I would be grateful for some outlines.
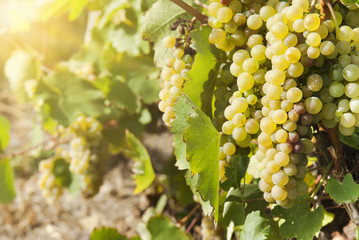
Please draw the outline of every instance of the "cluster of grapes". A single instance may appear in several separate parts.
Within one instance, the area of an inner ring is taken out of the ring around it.
[[[201,235],[203,240],[221,240],[222,238],[222,237],[218,229],[216,229],[216,227],[214,223],[214,220],[208,216],[203,216],[201,223]]]
[[[60,197],[63,191],[63,188],[56,183],[56,179],[54,173],[53,175],[53,170],[54,162],[57,158],[52,158],[50,159],[44,160],[40,162],[39,166],[39,170],[40,174],[38,178],[37,183],[41,190],[43,197],[49,201],[50,203]]]
[[[191,69],[193,61],[191,54],[193,50],[187,46],[186,40],[182,38],[176,38],[172,36],[166,36],[162,42],[164,47],[170,49],[172,53],[172,57],[167,58],[165,61],[165,65],[162,70],[161,74],[161,78],[163,81],[163,87],[159,94],[160,101],[158,106],[160,111],[164,113],[162,118],[167,126],[171,126],[171,121],[175,118],[175,114],[173,108],[175,102],[177,97],[181,94],[183,87],[184,83],[188,80],[188,71]]]
[[[227,51],[232,60],[229,69],[230,73],[237,78],[235,87],[217,87],[218,92],[224,92],[222,99],[228,100],[228,105],[220,103],[217,117],[221,117],[221,111],[224,106],[222,131],[228,136],[220,148],[220,176],[224,179],[224,166],[228,165],[238,148],[247,147],[257,138],[258,149],[253,157],[260,162],[260,178],[259,187],[264,193],[264,198],[269,202],[274,202],[285,207],[291,207],[296,197],[307,192],[308,187],[303,181],[306,174],[307,154],[313,150],[311,125],[320,122],[326,127],[335,127],[338,121],[340,133],[347,136],[354,132],[359,120],[359,68],[358,53],[352,48],[358,48],[359,28],[352,29],[345,25],[335,28],[336,24],[341,24],[342,18],[340,10],[334,12],[336,18],[322,21],[319,13],[309,13],[309,2],[305,0],[293,0],[291,4],[274,0],[269,0],[263,7],[259,1],[251,2],[232,0],[227,3],[214,1],[208,7],[209,18],[208,24],[213,28],[208,40],[221,50]],[[315,74],[311,68],[323,69],[327,66],[331,66],[329,74]]]
[[[81,78],[91,82],[95,81],[96,78],[95,71],[93,64],[89,63],[84,63],[80,68],[76,69],[75,74],[79,76]]]
[[[79,177],[82,184],[81,188],[85,196],[92,196],[97,193],[102,182],[103,171],[104,164],[106,159],[103,159],[103,153],[107,152],[103,149],[106,147],[103,141],[102,130],[102,124],[92,117],[78,116],[68,128],[59,127],[59,131],[61,138],[70,139],[69,144],[63,144],[57,147],[55,157],[54,159],[61,158],[69,163],[69,170],[74,173]],[[39,184],[46,196],[55,196],[56,199],[61,193],[56,187],[55,178],[52,171],[53,169],[53,159],[44,161],[40,165],[39,170],[41,173]],[[56,194],[52,193],[55,191]]]

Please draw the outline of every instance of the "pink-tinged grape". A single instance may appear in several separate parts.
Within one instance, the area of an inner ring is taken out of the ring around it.
[[[273,198],[274,199],[278,201],[282,201],[286,199],[287,195],[287,190],[275,185],[275,186],[272,187],[271,194]]]
[[[276,153],[276,154],[274,158],[274,161],[280,166],[284,166],[288,164],[289,162],[289,155],[285,153],[281,152],[280,152]]]
[[[283,171],[281,169],[280,171],[273,173],[272,178],[272,182],[276,185],[280,187],[283,187],[288,183],[289,179],[288,175]]]

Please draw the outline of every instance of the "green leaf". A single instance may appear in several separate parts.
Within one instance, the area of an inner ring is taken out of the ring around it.
[[[280,225],[280,231],[283,236],[287,238],[295,238],[295,237],[299,240],[312,240],[316,233],[319,231],[322,226],[322,222],[324,218],[324,210],[323,206],[321,206],[312,212],[308,203],[297,203],[291,208],[287,209],[277,206],[272,210],[272,214],[285,220],[285,222]]]
[[[110,90],[107,95],[107,98],[112,101],[116,102],[121,107],[125,109],[130,113],[134,113],[139,111],[140,107],[140,104],[138,99],[136,96],[125,82],[121,82],[116,80],[112,80],[110,86]]]
[[[62,158],[55,159],[52,171],[55,177],[56,184],[59,186],[65,187],[69,187],[71,183],[72,179],[71,173],[69,169],[69,164],[66,160]]]
[[[197,189],[204,201],[209,201],[215,210],[215,219],[218,220],[218,211],[219,179],[219,153],[220,135],[213,125],[211,121],[206,114],[201,111],[200,109],[196,108],[195,113],[190,115],[187,120],[189,126],[185,131],[183,135],[186,146],[186,155],[189,161],[191,171],[193,175],[198,173]]]
[[[134,191],[135,194],[139,193],[146,189],[151,184],[155,177],[154,171],[153,170],[151,161],[148,153],[146,149],[138,139],[131,133],[128,130],[126,133],[126,138],[128,149],[126,149],[126,155],[132,158],[135,162],[135,168],[136,166],[135,174],[136,188]]]
[[[65,126],[69,125],[77,116],[80,112],[81,113],[87,116],[92,116],[96,117],[105,113],[104,96],[102,92],[87,81],[81,79],[69,72],[60,71],[60,72],[51,74],[44,80],[39,82],[37,92],[38,97],[43,99],[48,108],[49,115],[61,124]]]
[[[5,117],[0,115],[0,152],[5,149],[8,145],[10,138],[10,127],[11,125],[9,120]]]
[[[190,104],[184,96],[180,96],[177,100],[174,106],[174,110],[176,114],[176,118],[172,123],[171,131],[174,135],[173,145],[175,150],[176,161],[176,165],[180,170],[189,169],[190,167],[189,163],[186,157],[186,144],[183,139],[183,134],[188,127],[189,126],[186,120],[190,114],[195,114],[195,109],[194,111],[195,106]]]
[[[13,171],[9,159],[2,159],[0,162],[0,201],[4,203],[9,203],[16,197],[16,193],[14,185],[14,180]]]
[[[151,235],[151,239],[154,240],[169,240],[167,239],[176,240],[186,240],[190,239],[185,232],[175,226],[167,217],[163,216],[158,216],[150,219],[147,224],[147,228]]]
[[[197,106],[210,117],[212,116],[212,101],[215,83],[217,72],[219,66],[217,56],[219,55],[217,49],[213,45],[209,43],[208,39],[212,29],[208,27],[204,27],[201,29],[190,32],[193,40],[193,45],[197,52],[195,56],[195,60],[193,65],[191,69],[188,73],[191,80],[187,81],[184,86],[183,92],[187,94],[194,103]]]
[[[345,136],[339,133],[339,138],[341,142],[356,149],[359,149],[359,128],[356,128],[357,131],[353,133],[353,134],[349,136]]]
[[[268,238],[266,237],[270,232],[270,228],[268,223],[268,219],[266,219],[260,216],[260,211],[254,211],[247,215],[243,228],[243,232],[241,234],[241,239],[246,240],[264,240]]]
[[[249,163],[250,160],[248,156],[244,155],[235,155],[232,159],[231,163],[225,169],[225,175],[227,179],[221,184],[221,188],[228,191],[229,187],[237,187],[241,185],[241,181],[245,176]]]
[[[41,20],[45,22],[46,21],[50,18],[54,16],[58,15],[68,10],[72,0],[58,0],[54,1],[51,1],[47,2],[42,6],[40,8],[40,16]]]
[[[90,240],[126,240],[128,239],[124,236],[118,233],[117,229],[113,228],[101,227],[103,228],[100,228],[94,229],[91,235]]]
[[[355,183],[351,174],[347,174],[344,178],[342,183],[341,183],[336,179],[332,178],[327,180],[327,184],[325,188],[325,189],[330,195],[334,200],[340,203],[344,203],[355,202],[359,197],[359,185]]]

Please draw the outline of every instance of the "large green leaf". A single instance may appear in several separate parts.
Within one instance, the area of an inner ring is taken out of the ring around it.
[[[219,153],[220,135],[213,125],[211,121],[206,114],[199,109],[195,107],[195,113],[190,115],[187,120],[189,126],[185,131],[183,135],[186,146],[186,155],[189,161],[192,174],[198,174],[197,189],[204,201],[209,201],[215,210],[215,219],[218,220],[218,211],[219,179]]]
[[[359,149],[359,128],[356,128],[356,132],[349,136],[345,136],[339,133],[339,137],[340,141],[347,145],[352,147],[356,149]]]
[[[212,117],[212,102],[213,94],[217,72],[219,66],[218,61],[218,51],[213,45],[209,43],[208,39],[211,32],[211,28],[207,27],[202,28],[191,32],[193,42],[193,46],[197,52],[195,56],[195,60],[191,70],[190,70],[188,74],[191,80],[187,81],[184,86],[184,91],[197,106],[209,116]]]
[[[158,216],[150,219],[147,224],[147,228],[151,235],[151,239],[154,240],[186,240],[190,239],[185,232],[175,226],[167,217],[163,216]]]
[[[189,169],[190,166],[186,156],[186,144],[183,140],[183,134],[188,127],[189,126],[186,120],[190,114],[195,114],[195,109],[194,111],[195,106],[190,104],[184,96],[180,96],[177,100],[174,106],[174,110],[176,114],[176,118],[172,123],[171,131],[174,135],[174,139],[173,143],[176,159],[176,165],[180,170]]]
[[[138,139],[131,133],[127,130],[126,135],[127,145],[126,154],[135,161],[135,175],[136,187],[134,191],[135,194],[139,193],[146,189],[151,184],[155,177],[154,171],[153,170],[151,161],[148,153],[146,149]]]
[[[260,216],[260,211],[254,211],[247,215],[243,228],[243,232],[241,234],[241,239],[244,240],[263,240],[267,239],[267,236],[270,232],[270,227],[268,223],[268,219],[266,219]]]
[[[241,181],[245,176],[248,167],[249,161],[249,157],[245,155],[241,155],[239,154],[234,156],[230,164],[225,169],[225,175],[227,179],[221,184],[221,188],[225,190],[227,190],[231,187],[238,187],[241,185]]]
[[[10,138],[10,122],[7,118],[0,115],[0,152],[4,150],[8,145]]]
[[[322,222],[324,218],[324,210],[323,206],[321,206],[312,212],[308,203],[297,203],[291,208],[287,209],[277,206],[273,209],[272,213],[276,216],[281,218],[286,221],[280,225],[280,231],[283,236],[287,238],[295,238],[295,237],[299,240],[312,240],[315,235],[319,231],[322,226]]]
[[[6,159],[2,159],[4,160],[0,160],[0,201],[4,203],[9,203],[16,197],[16,193],[14,185],[14,180],[13,171],[10,162],[10,160]]]
[[[75,75],[68,72],[61,71],[50,75],[44,80],[39,82],[37,93],[40,98],[44,99],[45,104],[47,104],[50,116],[55,119],[61,124],[66,126],[72,122],[76,118],[79,113],[81,113],[87,116],[95,116],[103,115],[105,112],[104,100],[105,100],[103,93],[88,82],[79,78]]]
[[[115,228],[111,228],[103,227],[102,228],[98,228],[94,229],[91,235],[90,240],[126,240],[128,239],[124,236],[118,233],[118,232]]]
[[[353,177],[351,174],[347,174],[344,178],[342,183],[341,183],[336,179],[332,178],[327,180],[327,184],[325,188],[326,192],[329,193],[332,198],[336,201],[340,203],[344,203],[355,202],[359,197],[359,185],[354,182]]]

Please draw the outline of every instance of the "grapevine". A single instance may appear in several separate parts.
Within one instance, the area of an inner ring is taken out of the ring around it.
[[[16,49],[5,63],[5,75],[17,101],[31,106],[45,140],[21,151],[12,152],[8,148],[11,122],[1,117],[0,136],[0,172],[11,171],[10,161],[26,154],[39,161],[37,182],[42,194],[49,204],[56,204],[63,194],[81,192],[86,199],[99,193],[107,170],[113,165],[112,158],[130,158],[135,193],[146,195],[151,205],[143,211],[137,228],[140,239],[192,239],[230,239],[317,239],[319,234],[329,230],[325,226],[340,214],[359,226],[359,163],[359,1],[303,0],[282,1],[276,0],[221,0],[193,1],[189,0],[123,1],[109,0],[55,5],[46,2],[44,9],[36,5],[35,9],[41,16],[30,20],[38,24],[58,12],[69,13],[69,18],[86,28],[84,45],[75,52],[69,51],[67,59],[59,58],[52,62],[44,51],[18,41],[12,34],[16,29],[5,29]],[[173,135],[173,153],[170,160],[159,167],[156,157],[142,142],[143,132],[157,132],[161,130]],[[101,228],[93,231],[94,239],[117,233],[114,229]],[[12,201],[15,196],[12,179],[4,191]],[[7,180],[0,175],[0,187]],[[333,209],[338,210],[333,218],[329,212]],[[82,11],[89,13],[84,22]],[[42,153],[38,156],[34,153],[37,148]]]

